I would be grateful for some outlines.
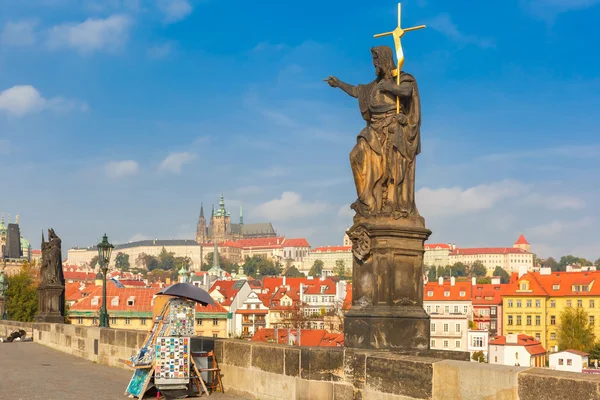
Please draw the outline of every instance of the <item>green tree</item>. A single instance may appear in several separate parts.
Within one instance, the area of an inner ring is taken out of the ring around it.
[[[280,274],[282,269],[281,264],[277,263],[277,264],[272,261],[260,256],[256,255],[252,257],[246,257],[243,267],[246,275],[250,276],[255,278],[259,276],[276,276]]]
[[[450,265],[446,267],[438,266],[436,272],[438,280],[441,277],[447,277],[449,274]]]
[[[453,266],[450,267],[448,272],[450,276],[457,277],[463,277],[468,275],[468,267],[464,264],[460,262],[456,262]]]
[[[427,273],[428,281],[430,281],[431,282],[436,280],[437,279],[436,272],[436,267],[430,267]]]
[[[346,272],[346,268],[345,263],[343,259],[338,259],[337,261],[336,259],[334,270],[333,268],[333,273],[338,276],[341,280],[345,279],[347,275]]]
[[[566,256],[562,256],[558,264],[558,270],[561,271],[565,271],[567,265],[575,264],[588,265],[591,263],[584,258],[582,258],[576,257],[572,255],[568,255]]]
[[[6,310],[9,319],[24,322],[32,322],[37,312],[38,302],[37,283],[35,277],[35,272],[31,266],[26,263],[21,269],[19,273],[12,276],[7,276],[8,287],[6,294]]]
[[[497,265],[493,273],[493,276],[498,277],[500,277],[501,281],[502,284],[506,284],[510,282],[510,276],[504,269]]]
[[[486,268],[481,261],[477,260],[473,264],[470,270],[472,276],[481,277],[485,277],[487,273],[487,269]]]
[[[148,278],[151,282],[155,282],[159,281],[166,282],[166,279],[171,277],[170,271],[166,271],[159,268],[156,268],[147,273]]]
[[[491,277],[478,277],[476,280],[477,284],[491,284]]]
[[[600,267],[600,258],[598,258],[594,263],[595,266]]]
[[[313,276],[313,277],[317,276],[321,276],[324,264],[322,260],[318,259],[314,261],[313,265],[309,271],[309,276]]]
[[[543,260],[542,265],[545,267],[551,268],[552,271],[558,271],[559,267],[559,265],[557,261],[552,257],[548,257],[547,259]]]
[[[129,256],[129,254],[124,254],[126,253],[118,252],[115,258],[115,267],[119,270],[124,271],[128,271],[130,267]]]
[[[160,254],[157,256],[158,264],[156,268],[160,268],[164,270],[173,270],[175,266],[175,253],[171,252],[167,252],[165,248],[163,247]]]
[[[580,351],[586,351],[593,348],[595,342],[594,327],[589,324],[589,318],[587,313],[581,308],[575,308],[567,307],[560,313],[560,322],[557,333],[558,344],[559,350],[573,349]]]
[[[473,360],[480,363],[485,363],[485,356],[483,352],[484,351],[475,351],[472,356],[472,360]]]
[[[292,266],[286,270],[285,275],[287,277],[293,278],[296,277],[305,277],[305,274],[300,272],[295,266]]]
[[[588,351],[590,355],[589,356],[590,360],[596,360],[596,362],[600,361],[600,342],[596,342],[591,349],[588,350]]]
[[[96,268],[94,267],[98,264],[99,258],[99,257],[100,256],[96,255],[90,260],[89,265],[90,268]]]

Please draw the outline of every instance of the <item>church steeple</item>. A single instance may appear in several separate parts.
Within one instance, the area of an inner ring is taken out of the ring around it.
[[[204,215],[203,208],[203,204],[201,203],[200,215],[198,221],[197,225],[196,238],[196,242],[201,243],[206,242],[207,225],[206,222]]]
[[[200,218],[204,218],[203,205],[203,203],[201,203],[200,216]]]
[[[243,214],[242,205],[240,205],[240,214],[239,225],[243,225]]]

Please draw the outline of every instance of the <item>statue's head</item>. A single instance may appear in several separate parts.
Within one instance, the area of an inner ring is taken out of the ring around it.
[[[392,49],[388,46],[376,46],[371,49],[373,60],[373,64],[376,70],[376,75],[381,78],[389,78],[393,76],[393,72],[396,68],[395,62],[394,62]]]

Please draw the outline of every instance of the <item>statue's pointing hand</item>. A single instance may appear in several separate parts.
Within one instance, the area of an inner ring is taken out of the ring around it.
[[[336,88],[340,86],[340,82],[337,78],[333,76],[329,76],[326,80],[328,84],[332,87]]]

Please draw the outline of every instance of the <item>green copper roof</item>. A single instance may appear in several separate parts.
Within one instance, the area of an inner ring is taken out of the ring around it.
[[[180,276],[187,275],[187,273],[184,267],[183,267],[179,270],[178,275]]]

